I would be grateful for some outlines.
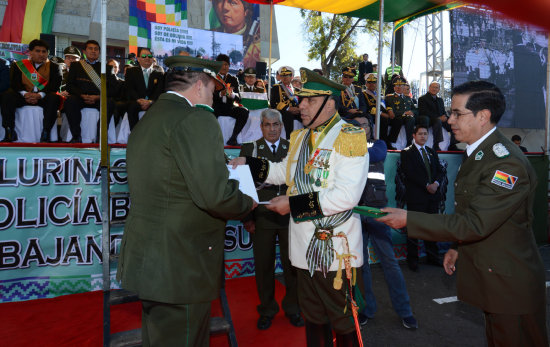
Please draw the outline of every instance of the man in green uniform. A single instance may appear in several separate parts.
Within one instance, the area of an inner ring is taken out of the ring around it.
[[[436,215],[390,208],[383,209],[388,215],[378,219],[394,228],[408,227],[409,236],[435,241],[454,241],[458,243],[457,249],[452,249],[445,255],[444,266],[446,272],[452,275],[459,255],[457,286],[458,298],[484,310],[487,341],[489,346],[548,346],[546,326],[546,296],[544,267],[536,245],[532,229],[533,219],[533,201],[537,180],[534,170],[519,148],[508,139],[495,127],[505,110],[505,100],[501,92],[494,84],[483,81],[472,81],[457,87],[453,90],[451,115],[448,121],[458,141],[467,143],[466,151],[467,157],[459,170],[455,183],[455,215]]]
[[[142,330],[143,346],[207,346],[209,341],[210,302],[218,297],[222,276],[225,226],[227,219],[241,219],[256,205],[251,198],[242,194],[237,181],[229,180],[224,156],[222,135],[211,107],[216,84],[215,76],[221,64],[192,57],[176,56],[166,59],[166,63],[171,69],[166,76],[166,92],[161,95],[135,127],[130,135],[127,150],[128,181],[131,199],[131,207],[125,227],[117,276],[124,288],[137,293],[142,302]]]
[[[289,238],[288,231],[289,215],[282,216],[267,209],[264,205],[260,205],[249,217],[244,224],[246,230],[250,232],[252,236],[255,268],[255,276],[260,304],[257,308],[260,317],[257,323],[258,329],[264,330],[270,327],[272,319],[280,309],[274,297],[275,285],[275,253],[276,239],[278,239],[280,252],[280,260],[282,265],[286,292],[281,305],[291,324],[295,326],[303,326],[304,322],[300,315],[297,297],[296,271],[290,263],[288,252],[288,244]],[[280,162],[288,154],[289,141],[280,137],[282,129],[282,118],[279,111],[271,109],[264,109],[261,114],[261,128],[263,137],[254,142],[243,144],[240,153],[241,157],[250,156],[268,160],[274,162]],[[258,191],[259,201],[268,201],[277,196],[285,195],[287,187],[285,184],[277,185],[264,184]]]
[[[413,105],[412,100],[408,95],[404,95],[402,89],[406,82],[401,79],[395,81],[394,87],[395,93],[386,96],[385,99],[386,108],[390,117],[389,118],[381,118],[380,130],[381,138],[386,141],[388,149],[395,149],[391,144],[396,142],[402,125],[406,126],[405,127],[407,141],[406,146],[409,146],[412,142],[412,135],[415,124],[415,119],[412,110]],[[391,128],[389,133],[386,137],[388,125],[392,127]]]

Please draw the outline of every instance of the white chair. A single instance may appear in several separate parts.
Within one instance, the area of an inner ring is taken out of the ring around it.
[[[97,130],[97,126],[100,114],[98,110],[94,108],[83,108],[81,111],[82,116],[80,125],[81,129],[81,133],[82,143],[92,143],[97,142],[98,137]],[[63,142],[69,142],[72,140],[72,136],[66,115],[62,113],[62,124],[61,131]],[[108,143],[111,144],[116,143],[116,133],[113,116],[111,119],[108,128]]]
[[[35,143],[40,142],[41,135],[43,130],[43,108],[39,106],[22,106],[24,107],[17,108],[15,112],[15,130],[17,134],[17,142],[26,143]],[[50,133],[50,141],[55,142],[58,140],[57,126],[54,124]]]
[[[397,141],[392,145],[399,150],[405,149],[406,145],[406,133],[405,128],[406,127],[402,126],[399,133]],[[439,142],[439,147],[441,151],[446,151],[450,144],[450,137],[449,132],[442,128],[443,137],[443,141]],[[431,126],[428,130],[428,139],[426,143],[427,146],[433,148],[433,132]]]
[[[223,138],[224,144],[225,145],[230,137],[231,137],[236,120],[234,118],[227,116],[219,116],[217,119],[221,129]],[[243,131],[240,132],[237,137],[237,142],[239,143],[243,143],[243,137],[242,135]]]
[[[119,123],[117,127],[116,134],[117,132],[116,139],[116,143],[123,144],[127,144],[130,133],[131,132],[129,124],[128,115],[129,114],[125,113],[122,119]],[[138,117],[141,121],[141,119],[145,113],[145,111],[141,111],[138,113]]]

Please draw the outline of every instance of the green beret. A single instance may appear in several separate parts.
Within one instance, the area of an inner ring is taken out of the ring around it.
[[[165,59],[164,64],[172,71],[202,72],[213,78],[217,83],[223,87],[225,87],[224,83],[217,78],[217,74],[220,70],[223,63],[220,61],[214,61],[188,56],[181,56],[171,56]]]
[[[341,91],[345,90],[345,86],[330,80],[324,77],[313,71],[306,68],[300,68],[300,75],[302,84],[302,88],[300,91],[296,91],[295,95],[302,97],[311,97],[331,95],[339,95]]]

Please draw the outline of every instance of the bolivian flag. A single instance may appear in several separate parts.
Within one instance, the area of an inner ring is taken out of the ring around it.
[[[40,33],[45,33],[50,34],[52,30],[53,19],[56,0],[8,0],[8,4],[6,8],[2,25],[0,32],[0,41],[5,42],[11,42],[28,44],[34,39],[40,39]]]

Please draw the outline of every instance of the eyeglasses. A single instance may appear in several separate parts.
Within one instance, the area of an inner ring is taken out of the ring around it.
[[[143,54],[142,53],[141,58],[153,58],[153,55],[152,54],[146,55],[148,54]]]
[[[450,112],[450,117],[454,117],[453,116],[457,118],[457,119],[461,116],[472,113],[473,115],[473,111],[464,112],[460,113],[455,111],[451,111],[453,112]]]

